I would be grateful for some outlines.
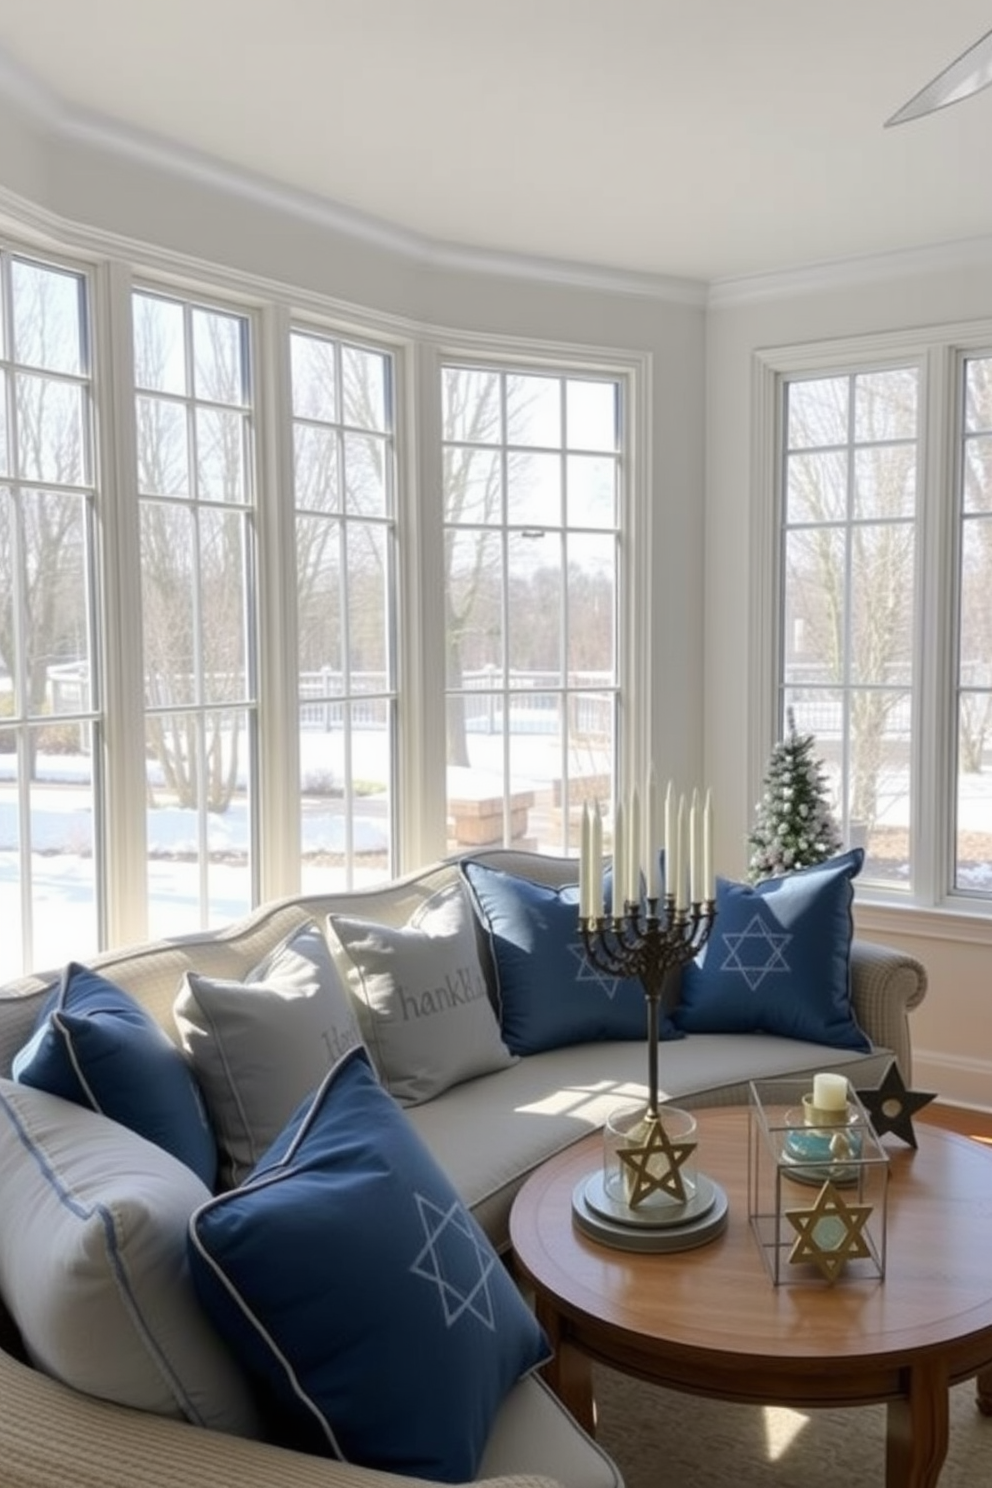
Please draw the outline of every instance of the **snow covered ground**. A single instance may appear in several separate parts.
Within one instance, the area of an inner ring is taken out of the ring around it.
[[[52,966],[91,955],[95,949],[95,896],[89,763],[85,756],[42,757],[31,796],[34,950],[32,964]],[[198,925],[200,892],[196,813],[163,805],[148,810],[149,936],[156,937],[188,931]],[[208,816],[210,922],[216,926],[246,913],[250,899],[247,864],[249,826],[245,804],[237,799],[225,813]],[[18,974],[22,958],[18,857],[19,823],[13,756],[0,756],[0,979]],[[345,843],[344,805],[339,797],[310,795],[302,818],[303,856],[343,851]],[[545,791],[561,771],[554,739],[533,734],[513,734],[514,788]],[[358,854],[378,854],[388,849],[387,804],[383,796],[370,795],[357,799],[353,833]],[[961,810],[961,822],[974,834],[992,834],[992,772],[966,778]],[[339,734],[304,734],[303,778],[340,778]],[[363,779],[387,778],[383,733],[372,731],[356,736],[355,749]],[[499,735],[470,735],[471,769],[492,777],[497,793],[501,764]],[[908,821],[907,780],[891,779],[878,826],[905,827]],[[304,888],[311,891],[341,886],[339,870],[312,860],[303,864]],[[961,873],[969,888],[986,889],[992,884],[992,863],[978,862]],[[381,876],[381,868],[357,869],[358,882]],[[588,761],[573,768],[588,769]]]
[[[85,756],[55,755],[40,757],[31,796],[34,950],[30,964],[52,966],[91,955],[96,948],[92,809],[90,763]],[[163,804],[147,811],[149,916],[149,937],[189,932],[199,925],[200,881],[196,812]],[[207,816],[210,922],[216,926],[244,914],[251,905],[248,869],[249,822],[245,800],[236,798],[226,812]],[[0,980],[18,974],[22,964],[19,846],[20,832],[14,756],[0,754]],[[339,869],[306,859],[322,853],[341,853],[345,846],[344,804],[339,797],[310,795],[301,819],[304,890],[313,892],[342,886]],[[547,789],[560,772],[554,740],[529,733],[513,740],[514,786],[520,789]],[[371,795],[357,798],[352,829],[356,853],[374,855],[389,850],[386,797]],[[303,780],[341,779],[340,734],[304,733]],[[354,747],[363,780],[387,779],[384,732],[371,730],[355,736]],[[471,735],[471,768],[491,778],[498,793],[501,743],[498,735]],[[364,870],[358,864],[357,882],[382,877],[381,867]],[[152,787],[161,783],[150,769]]]

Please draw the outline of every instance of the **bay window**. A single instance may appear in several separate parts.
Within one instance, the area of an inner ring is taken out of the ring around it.
[[[831,785],[833,804],[846,844],[865,846],[865,865],[858,883],[876,901],[979,910],[992,899],[992,628],[992,361],[989,328],[974,325],[947,337],[898,336],[762,353],[758,388],[775,386],[759,440],[777,453],[767,466],[765,500],[778,514],[768,531],[776,547],[774,728],[781,734],[790,708],[801,731],[813,733]]]
[[[643,358],[618,356],[616,366],[579,347],[574,362],[533,343],[441,353],[430,333],[380,317],[367,330],[311,298],[303,309],[275,286],[269,298],[228,273],[217,286],[113,259],[80,262],[0,244],[0,915],[0,976],[89,957],[105,946],[217,927],[276,894],[359,886],[417,867],[428,858],[497,842],[574,854],[583,802],[598,799],[608,820],[619,756],[644,730],[628,685],[621,622],[642,513],[632,495],[631,410],[645,423]]]

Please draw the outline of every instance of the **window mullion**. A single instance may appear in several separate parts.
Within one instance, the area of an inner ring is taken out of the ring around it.
[[[147,899],[146,768],[144,742],[140,556],[140,531],[135,479],[137,465],[131,303],[132,275],[125,264],[112,261],[102,266],[97,276],[94,303],[94,391],[99,415],[97,441],[103,509],[101,584],[106,757],[114,767],[103,772],[106,795],[106,921],[104,939],[109,946],[147,938]]]
[[[912,847],[916,896],[920,902],[938,905],[946,901],[953,877],[957,752],[957,620],[959,592],[956,560],[959,538],[960,441],[954,433],[960,424],[961,355],[947,343],[929,348],[924,361],[925,413],[924,448],[921,454],[920,544],[917,559],[921,599],[915,644],[920,670],[918,693],[919,716],[914,729],[918,752],[913,819],[918,823],[917,838]]]
[[[397,657],[400,705],[397,762],[397,825],[402,867],[408,870],[443,855],[446,849],[446,755],[445,696],[446,680],[444,586],[443,463],[437,431],[441,428],[439,355],[436,347],[423,341],[410,349],[401,365],[406,390],[416,387],[416,399],[397,397],[397,436],[402,457],[399,499],[397,507],[399,584],[398,591]]]
[[[259,679],[258,684],[260,885],[262,900],[299,891],[301,863],[298,662],[293,483],[293,446],[290,356],[290,313],[284,305],[270,305],[261,312],[259,328],[257,445],[259,480],[255,513],[257,538]]]

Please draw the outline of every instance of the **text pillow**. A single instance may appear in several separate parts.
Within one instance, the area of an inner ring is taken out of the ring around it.
[[[488,936],[497,976],[500,1023],[505,1041],[512,1052],[522,1055],[571,1044],[606,1039],[644,1039],[647,1027],[646,999],[639,979],[615,976],[594,966],[586,955],[578,920],[579,885],[553,888],[468,859],[461,864]],[[680,1036],[669,1018],[663,1014],[659,1020],[661,1038]]]
[[[872,1045],[856,1023],[851,1004],[850,957],[852,934],[853,880],[863,864],[863,850],[858,848],[820,864],[750,886],[718,878],[714,928],[700,956],[683,970],[680,1001],[673,1016],[684,1032],[763,1032],[842,1048],[869,1051]]]
[[[298,1448],[393,1472],[462,1483],[475,1477],[496,1412],[514,1383],[549,1356],[545,1336],[490,1243],[401,1110],[377,1080],[363,1048],[345,1055],[242,1188],[206,1202],[190,1219],[190,1267],[203,1307],[261,1389],[261,1395]]]
[[[186,1163],[212,1190],[217,1172],[217,1149],[199,1087],[187,1059],[159,1025],[131,996],[95,971],[73,962],[63,970],[59,987],[43,1005],[32,1037],[11,1063],[15,1080],[46,1091],[113,1118]]]
[[[180,1037],[202,1087],[220,1154],[219,1184],[230,1188],[243,1179],[277,1137],[302,1100],[310,1095],[339,1057],[361,1039],[353,1010],[319,926],[311,922],[294,932],[241,981],[208,978],[190,970],[184,976],[173,1010]]]
[[[401,929],[337,914],[328,915],[328,935],[344,968],[357,1007],[360,1026],[378,1072],[390,1093],[404,1105],[420,1104],[462,1081],[507,1067],[515,1061],[502,1038],[479,960],[474,918],[461,883],[456,882],[430,898]]]
[[[0,1287],[18,1326],[27,1354],[36,1367],[77,1390],[122,1405],[237,1434],[255,1436],[260,1430],[249,1383],[201,1310],[188,1272],[187,1233],[190,1214],[211,1195],[188,1166],[119,1123],[51,1094],[0,1079],[0,1191],[4,1213],[0,1231]]]

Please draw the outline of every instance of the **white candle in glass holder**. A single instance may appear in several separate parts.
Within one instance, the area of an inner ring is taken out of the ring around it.
[[[815,1074],[813,1088],[813,1106],[819,1110],[840,1110],[847,1106],[848,1098],[848,1083],[845,1076],[830,1072]]]

